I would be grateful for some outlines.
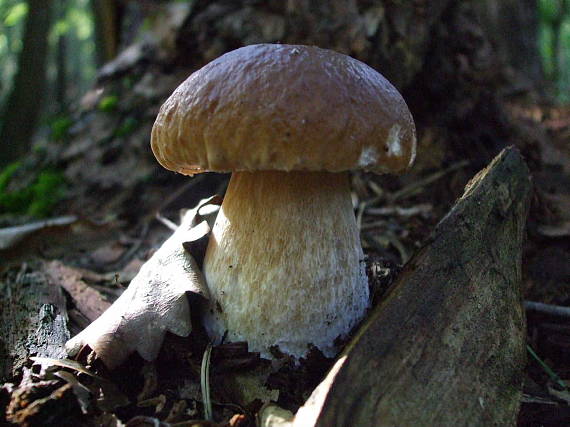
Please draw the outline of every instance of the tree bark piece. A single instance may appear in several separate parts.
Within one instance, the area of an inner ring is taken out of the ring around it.
[[[519,407],[525,358],[525,322],[521,293],[521,257],[523,232],[528,208],[531,185],[527,167],[516,149],[508,148],[499,155],[467,185],[464,195],[437,227],[426,246],[407,264],[386,299],[375,308],[319,387],[296,415],[294,426],[366,426],[467,425],[471,426],[514,425]]]
[[[61,358],[66,356],[64,346],[70,335],[67,325],[67,316],[65,299],[60,288],[51,286],[46,277],[42,273],[25,271],[25,267],[14,277],[4,277],[0,283],[4,297],[0,299],[0,380],[11,378],[26,362],[30,356],[37,356],[53,358]]]

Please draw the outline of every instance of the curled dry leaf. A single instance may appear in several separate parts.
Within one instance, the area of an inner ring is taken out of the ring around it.
[[[0,229],[0,250],[5,250],[10,248],[21,242],[32,234],[51,227],[65,227],[75,223],[78,219],[74,216],[64,216],[51,219],[5,228]]]
[[[137,351],[145,360],[152,360],[157,356],[166,331],[181,336],[188,336],[191,330],[190,309],[186,293],[191,293],[207,298],[207,291],[202,274],[198,268],[195,259],[183,248],[183,243],[200,239],[207,235],[210,229],[205,220],[196,225],[200,217],[197,212],[203,205],[212,202],[207,200],[185,214],[179,227],[173,234],[142,267],[127,289],[99,318],[65,345],[70,354],[76,354],[83,346],[88,345],[94,350],[108,368],[113,368],[121,364],[133,351]]]
[[[92,250],[108,239],[118,224],[112,222],[104,223],[99,223],[73,216],[62,216],[54,218],[0,229],[0,264],[4,266],[18,264],[36,256],[44,258],[64,258],[69,252],[70,248],[77,250],[81,249],[86,251]]]

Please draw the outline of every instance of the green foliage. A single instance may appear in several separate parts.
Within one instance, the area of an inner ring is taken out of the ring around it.
[[[110,95],[103,97],[100,101],[97,108],[101,111],[106,112],[114,112],[117,108],[119,100],[118,96],[114,95]]]
[[[20,24],[24,18],[27,14],[28,10],[28,6],[26,2],[19,2],[9,8],[3,20],[5,26],[11,27]]]
[[[132,89],[136,82],[136,80],[133,75],[128,75],[124,77],[123,77],[121,81],[123,87],[127,89]]]
[[[50,214],[54,206],[60,201],[64,194],[65,184],[65,180],[61,172],[49,169],[41,171],[31,183],[31,184],[16,190],[9,190],[8,187],[12,180],[16,180],[22,166],[21,163],[17,162],[7,166],[5,169],[0,172],[0,213],[23,214],[36,217],[44,217]]]
[[[540,20],[546,22],[550,22],[554,20],[559,12],[559,6],[558,1],[546,0],[538,0],[538,9]]]
[[[4,192],[9,182],[12,177],[16,172],[21,165],[21,162],[15,162],[5,167],[0,173],[0,193]]]
[[[48,38],[50,62],[49,67],[50,71],[47,75],[48,87],[53,88],[59,85],[56,81],[58,73],[54,72],[60,65],[64,66],[67,72],[67,79],[63,82],[67,96],[71,100],[77,98],[92,86],[92,81],[96,74],[95,53],[96,47],[94,19],[91,4],[93,0],[68,0],[64,2],[52,2],[44,7],[52,7],[50,33]],[[17,72],[17,61],[23,45],[23,32],[28,14],[28,2],[24,0],[0,0],[0,109],[5,103],[8,95],[13,86],[14,78]],[[54,113],[54,103],[46,103],[43,113],[44,124],[48,116]],[[61,62],[57,62],[57,52],[60,46],[65,46],[65,56]],[[59,44],[60,40],[64,40],[64,44]],[[0,117],[0,128],[2,124],[2,117]]]
[[[16,65],[17,55],[22,46],[22,35],[25,19],[27,15],[28,6],[26,1],[6,0],[0,0],[0,102],[2,102],[11,89],[12,81],[16,71]]]
[[[539,47],[542,58],[544,72],[546,77],[551,80],[556,90],[556,94],[561,102],[570,102],[570,67],[567,66],[570,61],[570,0],[539,0],[538,4],[539,22]]]

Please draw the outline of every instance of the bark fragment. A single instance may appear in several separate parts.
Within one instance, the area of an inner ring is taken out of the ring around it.
[[[0,300],[0,379],[12,378],[26,362],[30,356],[36,356],[58,358],[65,356],[64,343],[69,339],[70,335],[67,325],[67,314],[64,297],[61,289],[51,286],[46,277],[40,273],[30,271],[24,263],[19,272],[14,274],[10,272],[0,279],[0,292],[3,296]]]

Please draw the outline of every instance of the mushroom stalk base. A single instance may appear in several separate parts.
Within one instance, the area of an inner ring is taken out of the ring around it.
[[[264,172],[238,172],[233,174],[222,206],[211,235],[204,263],[204,272],[211,299],[210,308],[204,313],[204,323],[209,335],[220,338],[227,332],[228,341],[248,341],[250,351],[257,351],[267,358],[272,358],[272,350],[277,348],[282,352],[298,358],[305,356],[311,347],[315,346],[328,356],[333,356],[337,351],[335,339],[346,336],[363,316],[369,304],[369,291],[364,266],[364,257],[352,207],[347,173],[262,171]]]

